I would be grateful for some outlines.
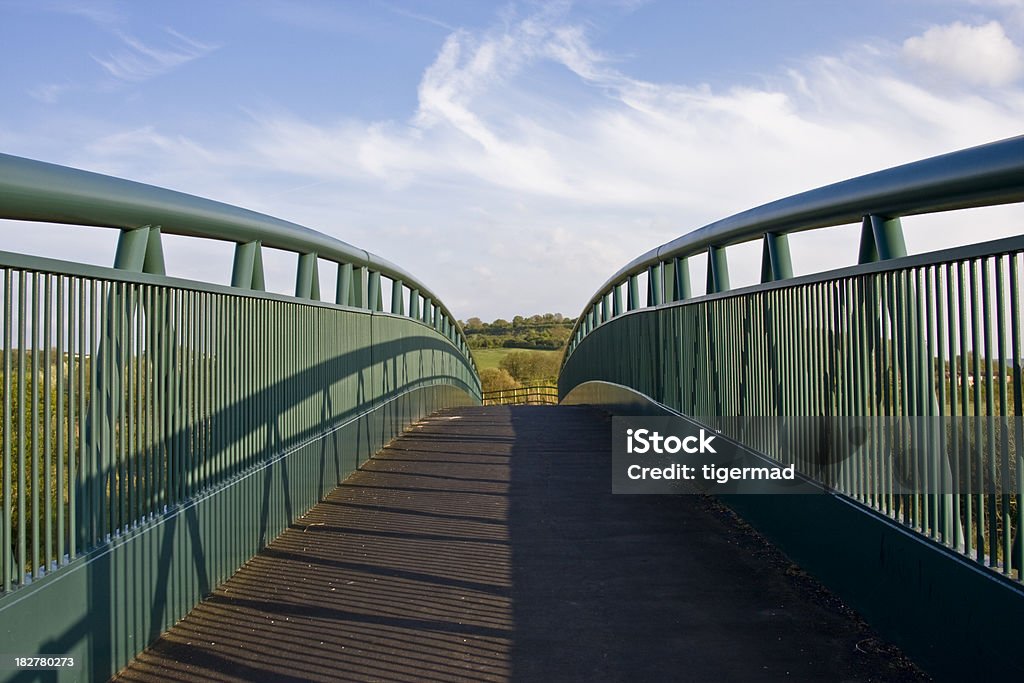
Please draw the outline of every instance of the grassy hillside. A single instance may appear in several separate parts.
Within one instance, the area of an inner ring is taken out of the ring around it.
[[[482,349],[476,348],[471,350],[480,371],[492,368],[498,368],[501,362],[507,355],[521,349],[509,348],[498,348]],[[543,350],[539,350],[534,353],[550,355],[559,360],[563,351],[559,350],[551,351]]]

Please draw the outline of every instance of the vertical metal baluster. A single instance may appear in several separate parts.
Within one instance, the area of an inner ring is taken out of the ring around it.
[[[992,327],[992,283],[993,269],[991,265],[999,257],[982,259],[983,305],[982,311],[984,323],[984,369],[986,414],[985,427],[985,448],[979,454],[979,463],[987,458],[987,485],[978,491],[985,497],[988,536],[987,543],[988,566],[995,567],[998,561],[998,544],[997,501],[995,492],[998,486],[997,475],[997,452],[995,434],[995,389],[992,373],[992,363],[995,343]]]
[[[102,537],[108,540],[110,535],[116,528],[117,501],[116,476],[118,462],[116,446],[115,403],[117,399],[114,384],[116,353],[116,331],[114,327],[120,323],[115,300],[117,283],[107,281],[101,284],[102,293],[98,347],[102,357],[103,382],[99,385],[104,389],[100,396],[101,404],[101,421],[103,438],[101,442],[100,454],[102,486],[101,499],[105,507],[103,521]]]
[[[981,360],[983,371],[985,399],[984,448],[979,451],[979,467],[985,470],[985,484],[979,491],[979,495],[984,497],[984,507],[979,509],[979,517],[984,512],[987,533],[985,546],[988,566],[995,567],[998,559],[998,528],[996,516],[996,497],[993,492],[997,486],[995,426],[995,389],[992,374],[992,362],[994,354],[994,337],[992,327],[992,264],[993,260],[987,257],[981,260],[982,294],[983,344],[984,354]]]
[[[896,313],[896,273],[888,272],[883,275],[885,283],[882,312],[883,317],[884,339],[886,354],[887,371],[884,380],[885,402],[886,410],[884,414],[888,419],[889,424],[885,430],[885,453],[889,456],[882,462],[885,470],[883,477],[886,494],[886,513],[895,519],[898,515],[894,490],[894,452],[897,447],[895,440],[895,434],[901,413],[898,403],[898,393],[896,384],[899,371],[897,342],[898,338],[898,317]]]
[[[851,425],[857,424],[863,429],[868,430],[865,442],[857,448],[859,452],[855,464],[855,471],[859,484],[860,493],[859,500],[870,507],[875,507],[874,482],[870,477],[868,457],[872,435],[870,419],[871,413],[869,397],[873,395],[870,383],[870,358],[867,351],[866,334],[867,300],[865,288],[866,277],[858,277],[853,280],[851,291],[850,305],[853,342],[851,357],[850,380],[853,385],[852,394]]]
[[[184,380],[185,346],[183,342],[184,324],[182,310],[184,305],[183,294],[180,290],[171,290],[169,294],[171,298],[171,323],[168,330],[168,337],[170,341],[169,365],[174,388],[171,396],[172,416],[170,431],[172,444],[173,482],[171,503],[177,507],[186,496],[185,470],[186,454],[184,444],[185,432]]]
[[[114,346],[114,350],[118,355],[114,360],[120,367],[115,367],[116,385],[111,385],[116,393],[117,421],[118,463],[116,473],[119,480],[118,493],[118,531],[122,533],[130,526],[129,511],[129,483],[128,478],[130,457],[128,436],[129,404],[128,389],[131,377],[129,352],[130,340],[129,301],[129,286],[123,282],[117,284],[118,292],[118,307],[116,312],[119,323],[117,329],[117,342]]]
[[[146,493],[144,423],[145,412],[144,353],[143,299],[144,285],[134,286],[132,313],[134,324],[134,339],[132,361],[135,367],[135,381],[133,391],[133,411],[134,437],[132,444],[134,495],[134,506],[131,517],[140,525],[144,520],[146,512],[145,507]]]
[[[141,356],[144,393],[142,426],[144,433],[143,439],[145,490],[143,500],[144,515],[148,521],[156,514],[156,492],[155,481],[156,471],[155,458],[156,452],[155,429],[156,410],[155,399],[155,378],[154,309],[153,286],[145,285],[142,289],[141,296],[140,317],[142,317],[142,334],[140,338],[144,340]]]
[[[12,430],[12,398],[11,355],[13,318],[12,314],[11,271],[6,267],[2,269],[3,279],[3,311],[2,330],[3,412],[1,418],[3,425],[2,462],[2,481],[0,487],[3,502],[0,508],[0,565],[0,588],[5,594],[11,590],[11,577],[14,571],[11,554],[12,542],[11,536],[12,530],[12,478],[11,474],[12,462],[11,434]]]
[[[985,497],[983,493],[985,486],[983,460],[981,453],[983,438],[981,431],[981,379],[980,356],[983,350],[981,336],[984,314],[979,303],[978,271],[979,267],[978,261],[973,259],[969,262],[971,295],[972,358],[973,394],[974,449],[970,454],[973,460],[971,464],[975,478],[972,488],[975,492],[973,499],[975,520],[975,559],[980,563],[984,562],[985,544]],[[980,278],[985,281],[983,269]]]
[[[904,418],[912,414],[913,409],[910,399],[910,386],[913,381],[910,372],[910,363],[908,357],[908,345],[913,342],[908,316],[908,293],[907,270],[899,270],[895,275],[894,281],[896,290],[895,303],[896,318],[894,339],[897,356],[895,366],[894,381],[898,382],[899,413],[898,432],[901,483],[897,501],[899,505],[899,518],[904,525],[912,524],[909,502],[905,490],[907,455],[907,422]]]
[[[955,497],[948,488],[945,470],[949,465],[947,431],[947,423],[951,421],[952,412],[947,406],[949,395],[947,373],[950,366],[950,360],[948,354],[946,321],[945,298],[950,296],[949,281],[944,279],[943,265],[936,265],[933,272],[935,297],[934,304],[934,329],[936,341],[936,368],[935,368],[938,411],[937,416],[939,441],[936,445],[937,482],[937,511],[941,516],[941,540],[947,547],[954,547],[954,532],[953,501]]]
[[[216,294],[210,293],[205,297],[204,370],[204,428],[207,468],[206,473],[207,485],[217,483],[216,470],[216,454],[213,430],[213,415],[215,410],[214,393],[214,340],[217,333],[215,311],[216,313]]]
[[[44,376],[43,417],[42,421],[44,490],[41,497],[44,505],[43,558],[43,572],[51,571],[53,563],[54,517],[56,500],[53,473],[54,461],[51,437],[55,431],[51,415],[52,408],[51,385],[53,378],[51,367],[53,360],[51,344],[53,329],[51,318],[53,314],[52,299],[52,275],[44,274],[43,309],[44,322],[43,327],[43,354]]]
[[[993,504],[995,504],[995,495],[998,490],[1001,507],[1002,542],[998,553],[993,551],[992,556],[1001,556],[1002,573],[1009,575],[1011,568],[1011,519],[1009,490],[1011,486],[1009,451],[1009,426],[1007,404],[1008,395],[1006,377],[1007,368],[1006,345],[1006,321],[1005,309],[1006,301],[1004,276],[1004,255],[995,256],[995,289],[997,360],[998,383],[999,447],[1001,469],[998,481],[998,488],[992,491]],[[995,468],[995,455],[993,451],[992,459]]]
[[[153,297],[153,315],[150,324],[152,328],[154,381],[153,388],[154,415],[155,479],[156,492],[155,501],[157,514],[162,514],[170,502],[170,442],[168,437],[169,397],[167,354],[169,323],[168,297],[165,288],[154,288]]]
[[[913,447],[911,452],[913,472],[912,487],[912,509],[914,520],[914,528],[924,535],[928,535],[928,523],[927,506],[921,494],[924,476],[922,451],[927,445],[923,441],[924,433],[921,428],[922,419],[927,413],[924,396],[924,386],[927,375],[924,363],[928,356],[929,340],[924,324],[922,306],[922,296],[924,291],[920,268],[913,268],[908,271],[910,282],[908,289],[909,305],[909,312],[912,318],[910,327],[911,335],[909,340],[912,344],[910,357],[914,360],[910,372],[914,380],[911,385],[913,425],[911,432]]]
[[[109,415],[109,396],[101,389],[108,386],[110,353],[105,347],[106,324],[109,319],[107,305],[109,294],[108,283],[94,280],[90,304],[93,310],[90,333],[91,352],[90,403],[91,469],[93,520],[95,528],[92,540],[94,546],[102,543],[109,527],[108,472],[105,465],[110,453],[107,441],[109,437],[109,425],[106,420]]]
[[[39,324],[41,316],[40,305],[40,273],[33,273],[31,279],[31,331],[29,347],[31,372],[31,377],[29,405],[29,426],[31,441],[30,456],[31,460],[30,471],[30,482],[26,492],[31,495],[30,508],[31,512],[30,543],[31,547],[28,557],[32,559],[29,571],[33,578],[39,576],[41,543],[40,530],[40,483],[41,477],[40,464],[42,431],[40,427],[40,377],[39,358],[41,351],[39,347]]]
[[[964,553],[969,556],[973,553],[974,533],[972,483],[972,464],[969,458],[969,434],[973,431],[970,417],[969,369],[968,346],[970,338],[967,331],[971,308],[966,304],[970,299],[967,289],[971,282],[967,276],[968,262],[957,263],[959,327],[960,373],[960,394],[961,432],[958,444],[958,470],[966,474],[966,479],[960,483],[965,493],[962,499],[965,519],[964,534]]]
[[[68,467],[66,460],[67,455],[70,451],[69,430],[65,420],[70,418],[70,412],[65,407],[65,402],[70,402],[69,383],[65,378],[65,372],[70,373],[70,356],[67,352],[69,335],[70,311],[67,296],[68,279],[62,275],[57,278],[56,303],[57,322],[56,341],[56,423],[57,427],[56,440],[56,524],[56,562],[62,566],[66,552],[66,509],[67,486],[71,478],[66,479]],[[65,358],[67,353],[67,372],[65,370]]]
[[[69,339],[73,335],[76,340],[71,351],[72,364],[68,367],[73,376],[74,387],[69,398],[69,419],[73,420],[73,425],[70,430],[73,447],[69,459],[69,517],[68,524],[69,532],[70,558],[76,558],[80,542],[83,538],[81,531],[85,517],[80,507],[87,497],[83,489],[81,478],[84,467],[84,432],[85,398],[83,390],[84,378],[84,358],[85,346],[84,335],[86,326],[84,281],[79,276],[72,280],[74,288],[73,300],[68,302],[76,313],[70,318],[74,323],[74,330],[69,330]]]
[[[184,476],[185,487],[184,498],[189,499],[195,494],[198,453],[196,448],[195,433],[196,424],[194,411],[195,407],[195,317],[195,293],[190,291],[182,291],[183,305],[182,319],[183,323],[181,362],[182,372],[183,422],[182,426],[183,448],[182,453],[185,465]]]
[[[1019,253],[1013,253],[1010,258],[1009,269],[1011,346],[1013,375],[1012,384],[1014,409],[1013,414],[1016,476],[1016,482],[1007,482],[1007,486],[1013,486],[1015,492],[1016,512],[1016,532],[1015,537],[1020,539],[1017,543],[1017,551],[1011,561],[1018,581],[1024,581],[1024,429],[1021,424],[1024,420],[1024,398],[1022,390],[1024,379],[1022,372],[1022,353],[1020,327]],[[1007,551],[1012,552],[1012,546]]]
[[[27,339],[26,322],[27,311],[26,276],[25,271],[19,271],[18,302],[18,381],[17,397],[18,427],[18,445],[17,470],[18,474],[17,511],[18,516],[17,531],[17,584],[25,585],[28,564],[26,530],[26,458],[27,454],[26,423],[26,364],[25,351]]]
[[[943,381],[943,385],[948,387],[948,416],[950,424],[949,440],[943,453],[949,463],[952,481],[952,510],[951,514],[952,532],[952,548],[959,551],[963,542],[960,516],[960,460],[958,447],[960,430],[960,418],[958,414],[958,376],[957,351],[959,343],[958,324],[961,309],[956,308],[956,291],[958,291],[955,274],[959,267],[952,263],[946,265],[946,312],[948,341],[947,378]]]
[[[920,269],[924,288],[924,298],[922,302],[924,353],[922,360],[925,379],[922,401],[927,420],[923,420],[925,432],[925,449],[924,458],[926,473],[926,489],[922,493],[923,508],[925,516],[924,527],[931,538],[938,539],[943,536],[940,532],[940,511],[937,503],[942,499],[937,488],[940,458],[938,449],[939,445],[934,438],[935,433],[934,426],[941,423],[938,419],[942,408],[936,409],[937,396],[936,391],[937,387],[935,359],[937,355],[934,306],[935,293],[934,284],[934,267],[928,266]]]

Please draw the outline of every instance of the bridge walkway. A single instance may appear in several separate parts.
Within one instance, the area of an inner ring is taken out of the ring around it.
[[[924,680],[914,668],[825,592],[718,505],[702,496],[613,496],[610,492],[610,421],[602,412],[582,407],[497,406],[446,411],[421,422],[357,472],[247,564],[120,674],[120,681],[289,681],[384,680],[407,681],[905,681]]]

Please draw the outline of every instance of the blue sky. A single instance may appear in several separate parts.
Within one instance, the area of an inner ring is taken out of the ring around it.
[[[336,2],[305,0],[166,2],[0,0],[0,71],[5,97],[0,112],[0,151],[126,177],[241,205],[310,226],[386,257],[421,278],[461,317],[493,318],[553,311],[573,315],[610,273],[643,251],[714,220],[776,198],[881,168],[1024,132],[1024,3],[1019,0],[740,0],[541,2]],[[7,227],[0,225],[3,249],[109,264],[112,259],[113,231]],[[1010,209],[906,224],[911,249],[922,251],[964,240],[1019,232],[1021,211]],[[170,240],[167,246],[170,272],[220,283],[229,280],[230,248]],[[846,264],[853,258],[851,230],[835,230],[794,240],[796,269],[802,271]],[[729,251],[734,283],[751,280],[760,247]],[[283,291],[292,282],[292,260],[270,257],[271,284]]]

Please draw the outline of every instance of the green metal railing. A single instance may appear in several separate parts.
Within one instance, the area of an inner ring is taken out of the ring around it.
[[[515,404],[538,405],[556,405],[558,401],[558,386],[550,384],[533,384],[519,387],[486,391],[482,392],[482,400],[484,405],[504,405]]]
[[[899,217],[1024,200],[1024,136],[880,172],[775,202],[705,227],[638,257],[607,281],[591,298],[572,333],[559,380],[561,397],[586,381],[602,381],[630,387],[668,407],[722,429],[741,442],[781,461],[796,459],[801,471],[918,533],[1018,582],[1024,577],[1024,451],[1020,451],[1024,385],[1021,313],[1024,238],[1019,237],[907,257]],[[893,417],[935,418],[907,451],[930,454],[911,466],[941,484],[914,493],[900,487],[901,463],[896,442],[818,433],[802,444],[780,437],[779,430],[751,428],[751,418],[810,418],[849,426],[852,419],[890,424]],[[787,239],[788,233],[860,221],[859,266],[794,279]],[[725,247],[759,238],[762,242],[762,284],[730,292]],[[691,297],[688,258],[707,257],[707,294]],[[823,454],[843,466],[823,472],[819,462]],[[638,274],[648,274],[647,298],[641,303]]]
[[[208,200],[86,172],[0,155],[0,218],[118,228],[121,232],[113,269],[0,252],[0,640],[4,654],[79,654],[93,677],[107,677],[408,424],[439,407],[480,402],[480,382],[464,336],[455,319],[429,289],[406,272],[369,253],[297,225]],[[180,280],[165,276],[161,234],[178,234],[236,242],[231,287]],[[297,256],[295,297],[263,292],[262,246],[293,251]],[[319,261],[337,265],[335,303],[319,302]],[[382,289],[391,283],[391,311],[383,312]]]

